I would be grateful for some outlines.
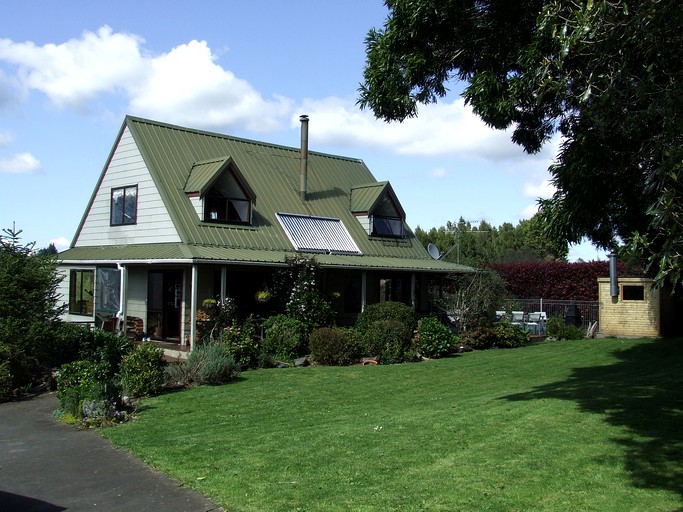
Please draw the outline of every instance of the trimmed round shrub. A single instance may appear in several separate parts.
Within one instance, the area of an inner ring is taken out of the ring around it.
[[[310,352],[316,362],[325,365],[348,365],[353,364],[359,361],[362,354],[362,338],[356,330],[351,328],[327,327],[313,329],[309,339],[309,346]]]
[[[151,343],[144,343],[141,345],[137,345],[131,353],[125,356],[122,361],[120,374],[122,387],[128,396],[138,398],[158,394],[162,388],[166,379],[166,375],[164,369],[166,364],[163,358],[163,350]]]
[[[391,364],[417,360],[417,354],[413,340],[412,334],[412,330],[408,328],[404,322],[397,320],[377,320],[369,324],[363,335],[365,340],[366,354],[372,357],[378,357],[381,364]]]
[[[240,366],[235,360],[233,355],[226,346],[218,342],[210,342],[195,347],[188,356],[187,360],[174,367],[172,378],[184,385],[195,384],[199,385],[210,384],[216,385],[226,383],[238,376],[240,372]]]
[[[308,337],[307,326],[301,321],[286,315],[277,315],[267,319],[263,324],[264,334],[262,349],[264,353],[273,356],[274,359],[279,360],[290,361],[306,354],[308,347]]]
[[[418,353],[425,357],[436,358],[442,357],[452,351],[453,347],[457,340],[457,338],[446,325],[444,325],[437,317],[425,317],[418,321],[417,331],[415,340]]]
[[[361,332],[365,333],[375,321],[384,320],[392,320],[402,322],[411,333],[416,328],[416,317],[413,308],[405,304],[398,302],[388,301],[369,305],[357,316],[356,327]]]

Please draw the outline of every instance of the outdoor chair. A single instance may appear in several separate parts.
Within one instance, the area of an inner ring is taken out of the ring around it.
[[[527,319],[525,323],[525,327],[530,330],[534,334],[540,334],[542,326],[541,313],[539,312],[532,312],[534,313],[529,313]]]
[[[512,311],[511,316],[511,324],[516,325],[523,325],[524,323],[524,312],[522,311]]]

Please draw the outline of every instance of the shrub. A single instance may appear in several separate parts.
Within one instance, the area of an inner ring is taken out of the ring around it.
[[[150,343],[144,343],[141,345],[136,346],[134,350],[123,358],[120,371],[121,380],[121,384],[125,392],[128,396],[138,398],[157,394],[164,385],[166,378],[164,369],[165,363],[163,356],[163,350]]]
[[[226,346],[219,342],[209,342],[195,347],[189,355],[186,361],[170,366],[171,380],[185,386],[193,384],[199,385],[210,384],[220,384],[228,382],[239,375],[240,369],[233,356]]]
[[[106,400],[92,400],[86,399],[83,402],[80,414],[82,415],[78,424],[82,428],[106,427],[118,423],[126,422],[129,418],[128,411],[124,408],[119,407],[119,403]]]
[[[379,357],[381,364],[392,364],[417,360],[417,353],[413,342],[412,331],[407,327],[405,323],[398,320],[376,320],[369,324],[363,335],[365,340],[366,354],[375,357]]]
[[[218,301],[214,299],[207,299],[203,301],[202,308],[197,313],[197,339],[201,342],[220,339],[220,334],[224,328],[229,327],[234,321],[236,306],[234,299],[226,297],[224,301]]]
[[[436,358],[441,357],[449,353],[452,349],[457,339],[448,327],[442,323],[435,317],[427,317],[418,321],[418,324],[416,333],[415,346],[417,350],[422,356]]]
[[[351,328],[323,327],[312,330],[308,346],[313,357],[318,363],[326,365],[348,365],[359,361],[362,354],[362,338],[356,330]]]
[[[241,325],[236,321],[229,327],[224,328],[221,334],[220,341],[233,357],[234,361],[243,368],[257,368],[261,349],[256,333],[256,328],[252,317],[250,315]]]
[[[307,326],[301,321],[286,315],[277,315],[267,319],[263,325],[264,333],[264,337],[262,349],[264,353],[272,356],[276,359],[289,361],[306,354],[308,347],[307,343],[308,339]]]
[[[108,398],[107,393],[114,386],[100,381],[101,371],[94,362],[87,360],[79,360],[62,366],[57,374],[57,398],[63,411],[75,417],[81,417],[82,407],[85,400],[103,400]]]
[[[110,378],[119,373],[120,366],[124,356],[133,350],[134,345],[132,341],[126,337],[118,334],[105,331],[101,329],[91,329],[80,338],[81,347],[79,353],[79,359],[86,359],[95,362]]]
[[[3,361],[0,365],[0,402],[9,401],[13,396],[13,382],[9,361]]]
[[[414,331],[416,324],[416,317],[413,308],[400,302],[387,301],[385,302],[369,305],[357,316],[356,327],[361,332],[365,333],[375,321],[382,320],[393,320],[403,323],[410,332]]]
[[[529,331],[520,326],[507,323],[502,323],[494,328],[494,333],[495,339],[494,346],[497,348],[515,348],[520,347],[528,343],[530,339],[530,335]]]
[[[461,342],[471,347],[476,350],[483,350],[493,348],[513,348],[520,347],[528,343],[530,339],[530,333],[525,329],[520,326],[514,325],[508,323],[504,323],[494,327],[483,327],[464,332],[460,336]]]
[[[300,321],[306,326],[307,333],[311,333],[314,328],[333,326],[335,313],[330,302],[323,297],[317,286],[318,265],[315,259],[302,256],[295,257],[286,259],[288,267],[277,272],[274,277],[273,291],[287,315]]]
[[[475,350],[486,350],[494,347],[496,340],[496,335],[494,329],[490,327],[479,327],[477,328],[460,333],[460,338],[462,342]]]
[[[574,340],[583,339],[585,336],[583,331],[580,327],[573,325],[566,325],[562,316],[554,316],[548,319],[547,328],[547,332],[550,337],[560,340]]]

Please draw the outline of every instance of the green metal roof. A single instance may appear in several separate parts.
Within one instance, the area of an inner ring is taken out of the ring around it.
[[[202,197],[215,181],[225,170],[232,159],[228,157],[196,163],[192,166],[186,183],[184,189],[185,193],[199,193]]]
[[[362,256],[316,255],[318,261],[354,267],[357,258],[381,267],[391,267],[400,260],[413,263],[401,263],[398,267],[447,271],[461,271],[467,268],[433,260],[411,231],[402,239],[370,237],[351,210],[374,203],[390,185],[386,182],[377,182],[362,160],[308,151],[308,188],[305,201],[299,195],[300,163],[300,149],[264,143],[127,116],[121,131],[128,127],[183,243],[97,248],[75,247],[59,255],[62,260],[119,259],[160,259],[189,258],[252,262],[284,262],[284,256],[295,250],[276,217],[276,212],[340,219],[361,251]],[[201,192],[230,162],[239,170],[239,176],[258,199],[253,210],[253,226],[207,223],[200,219],[186,192]]]
[[[351,189],[351,204],[350,208],[353,213],[371,213],[386,194],[389,197],[396,208],[401,218],[405,219],[405,213],[388,180],[374,183],[356,186]]]
[[[83,264],[127,262],[184,263],[201,262],[240,265],[261,265],[286,266],[287,259],[299,254],[294,251],[274,251],[207,246],[175,244],[143,244],[137,245],[98,247],[79,247],[70,249],[60,253],[59,258],[63,263],[74,265]],[[360,255],[314,254],[316,261],[322,266],[328,268],[343,268],[367,270],[376,269],[387,269],[443,273],[448,272],[470,272],[474,270],[470,267],[432,259],[425,260],[409,258],[396,258]]]

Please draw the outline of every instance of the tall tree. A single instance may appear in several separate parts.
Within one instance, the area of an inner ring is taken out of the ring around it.
[[[512,139],[528,152],[537,152],[556,131],[562,135],[562,144],[556,163],[549,169],[558,192],[541,203],[541,215],[548,231],[574,243],[586,236],[605,250],[625,246],[641,252],[661,279],[683,282],[683,117],[683,87],[680,82],[683,72],[683,4],[678,0],[588,0],[577,2],[554,0],[386,0],[390,12],[383,29],[371,29],[366,39],[367,59],[359,101],[361,108],[371,108],[377,117],[392,121],[417,115],[417,104],[434,102],[445,95],[450,81],[465,81],[464,99],[487,124],[500,130],[513,126]]]
[[[60,300],[58,289],[62,277],[58,274],[56,260],[52,257],[34,255],[34,244],[22,244],[20,236],[21,232],[13,228],[3,229],[0,235],[0,401],[11,397],[12,391],[32,384],[58,355],[53,353],[60,315],[64,310],[64,306],[59,304]]]
[[[547,237],[537,216],[531,219],[520,221],[516,227],[507,222],[496,228],[483,220],[477,227],[462,218],[456,223],[448,221],[446,225],[426,231],[418,227],[414,232],[423,245],[434,244],[446,260],[476,267],[485,267],[492,263],[506,263],[524,261],[566,260],[569,245],[563,240],[553,240]]]

